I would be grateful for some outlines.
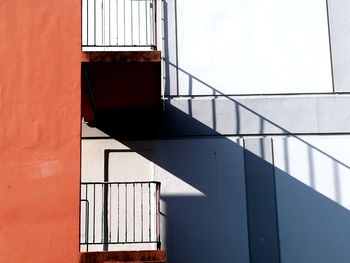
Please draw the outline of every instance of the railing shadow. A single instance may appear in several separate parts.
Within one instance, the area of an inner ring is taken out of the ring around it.
[[[163,242],[168,253],[168,262],[225,262],[229,260],[240,262],[332,262],[336,257],[338,262],[346,262],[350,257],[349,247],[350,239],[350,212],[342,182],[350,172],[350,165],[345,161],[312,144],[303,137],[296,135],[235,99],[222,93],[217,89],[177,65],[177,36],[170,36],[167,25],[169,17],[168,1],[164,1],[165,10],[164,47],[165,69],[166,76],[165,91],[170,93],[170,85],[178,85],[178,73],[188,76],[188,85],[189,95],[186,107],[176,104],[176,99],[168,98],[165,102],[165,112],[155,117],[136,112],[130,113],[124,111],[122,120],[112,115],[100,122],[96,120],[96,127],[108,135],[144,157],[144,148],[154,151],[154,157],[151,161],[163,171],[156,179],[162,182]],[[196,116],[196,107],[203,107],[191,101],[194,82],[198,82],[212,91],[212,98],[208,99],[206,106],[208,114],[205,118]],[[231,134],[219,133],[218,122],[219,111],[216,96],[227,101],[235,123]],[[332,167],[329,176],[334,188],[334,194],[317,186],[317,181],[325,173],[317,168],[316,157]],[[257,134],[261,138],[253,139],[253,146],[249,146],[250,140],[244,137],[242,116],[247,112],[258,125]],[[290,159],[293,154],[292,149],[296,144],[305,149],[303,163]],[[286,137],[269,140],[265,131],[268,126],[275,128],[277,134]],[[307,177],[300,179],[292,167],[306,165],[299,170]],[[171,14],[176,24],[176,14]],[[278,149],[279,157],[275,154]]]
[[[181,187],[174,193],[168,194],[166,185],[162,195],[163,206],[162,211],[166,215],[165,240],[166,248],[169,254],[169,262],[197,262],[224,261],[231,258],[237,259],[241,262],[248,262],[248,247],[250,248],[250,262],[279,262],[279,239],[281,239],[282,248],[281,253],[285,257],[292,257],[287,250],[302,250],[307,260],[316,256],[314,251],[322,251],[317,254],[317,262],[328,262],[329,254],[341,254],[348,257],[345,247],[349,240],[345,234],[349,229],[350,212],[339,204],[344,193],[337,191],[334,201],[318,192],[311,183],[299,181],[286,171],[296,164],[289,161],[289,144],[287,136],[283,141],[284,157],[290,167],[284,170],[277,168],[272,160],[267,160],[268,155],[262,140],[256,152],[252,152],[243,146],[241,141],[224,136],[171,104],[166,104],[166,111],[157,121],[157,127],[150,132],[147,126],[137,126],[138,137],[132,131],[133,139],[118,135],[118,126],[123,125],[116,119],[111,123],[118,123],[116,127],[96,126],[104,132],[122,143],[132,150],[142,155],[145,149],[150,149],[156,153],[153,162],[167,172],[193,188],[193,193],[187,194]],[[334,178],[338,181],[334,184],[338,188],[340,175],[335,173],[338,168],[348,171],[347,165],[319,149],[306,142],[305,147],[309,153],[308,172],[310,182],[314,181],[317,176],[313,154],[323,155],[335,168]],[[247,231],[249,230],[250,244],[248,246]],[[170,178],[156,178],[163,182]],[[290,224],[290,218],[294,218],[296,223]],[[254,169],[247,175],[248,168]],[[298,141],[304,143],[303,139],[297,138]],[[247,184],[247,180],[251,180],[251,185]],[[337,244],[329,249],[330,244]],[[296,238],[308,242],[297,241]],[[248,197],[256,195],[254,199]]]

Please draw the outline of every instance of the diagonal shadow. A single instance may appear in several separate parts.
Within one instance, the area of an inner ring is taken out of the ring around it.
[[[348,210],[313,189],[316,175],[314,157],[315,153],[322,155],[334,165],[334,182],[337,201],[341,201],[340,183],[337,174],[339,168],[350,170],[348,165],[313,145],[234,99],[226,95],[178,66],[177,51],[177,42],[175,56],[168,54],[174,47],[169,44],[168,15],[168,1],[164,1],[164,20],[166,91],[170,92],[169,85],[175,81],[178,91],[178,72],[187,75],[189,82],[189,94],[192,95],[193,83],[197,82],[212,90],[213,98],[209,106],[209,125],[198,120],[193,114],[195,105],[189,100],[186,112],[173,105],[171,99],[165,101],[165,112],[157,114],[138,111],[115,112],[96,119],[96,127],[114,139],[120,141],[132,150],[147,158],[143,149],[153,150],[156,156],[151,160],[159,167],[196,190],[197,194],[190,194],[182,189],[168,184],[168,178],[156,178],[163,183],[163,191],[162,195],[165,232],[164,241],[168,254],[168,263],[183,262],[224,262],[229,261],[258,263],[265,262],[325,262],[347,262],[350,257],[349,247],[350,241],[350,214]],[[242,141],[227,137],[217,131],[217,108],[215,96],[221,96],[228,100],[235,112],[236,128],[236,135],[240,135],[242,116],[242,111],[247,111],[254,115],[260,126],[258,131],[262,136],[267,125],[274,126],[287,136],[294,137],[308,148],[308,172],[311,187],[295,179],[288,171],[291,165],[288,154],[288,143],[285,139],[284,149],[286,172],[274,166],[273,159],[269,159],[269,149],[265,148],[264,140],[258,140],[257,151],[252,151],[244,146]],[[175,13],[175,26],[177,22]],[[175,29],[175,42],[177,33]],[[168,193],[169,188],[173,193]]]
[[[328,262],[329,255],[343,255],[344,258],[349,256],[344,249],[350,238],[345,235],[349,230],[350,214],[348,210],[274,166],[273,162],[265,160],[263,144],[256,153],[244,148],[241,142],[226,137],[170,104],[166,104],[166,111],[152,120],[150,126],[143,120],[153,118],[142,115],[143,122],[138,122],[136,114],[132,113],[133,126],[129,127],[127,122],[121,122],[119,118],[111,119],[106,123],[96,122],[97,128],[146,158],[144,149],[154,150],[155,155],[152,161],[167,172],[199,191],[203,195],[188,195],[179,188],[176,194],[167,194],[165,189],[162,195],[163,207],[166,220],[166,238],[165,242],[170,262],[222,262],[232,258],[241,262],[248,262],[248,246],[250,250],[250,262],[280,262],[279,257],[292,258],[299,256],[298,251],[307,249],[303,258],[299,258],[298,262],[309,262],[316,257],[318,262]],[[289,219],[294,217],[298,219],[293,224]],[[122,133],[118,132],[120,125],[124,127]],[[125,112],[123,120],[130,120]],[[167,179],[157,178],[164,184]],[[126,132],[130,128],[131,138]],[[332,157],[331,162],[339,164]],[[198,138],[197,134],[207,134]],[[247,168],[252,170],[247,176]],[[329,245],[332,249],[322,249]],[[318,252],[317,257],[315,251],[324,251],[324,253]],[[264,237],[263,243],[258,237]],[[311,155],[309,163],[313,162]],[[297,251],[289,255],[292,250]],[[281,252],[278,251],[281,243]]]

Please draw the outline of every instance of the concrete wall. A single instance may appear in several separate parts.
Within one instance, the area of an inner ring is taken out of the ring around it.
[[[166,89],[166,95],[197,95],[293,93],[309,93],[332,92],[332,73],[331,68],[326,1],[314,0],[309,1],[297,0],[284,1],[270,0],[265,1],[253,0],[221,0],[214,3],[209,0],[188,1],[184,0],[166,0],[165,5],[164,49],[165,63],[165,71],[168,78]]]
[[[247,232],[244,180],[243,149],[241,140],[222,138],[213,139],[199,139],[163,140],[118,142],[110,139],[89,139],[83,140],[83,164],[94,163],[94,167],[88,165],[83,169],[82,180],[85,181],[93,175],[103,174],[103,162],[94,162],[99,159],[104,149],[130,149],[136,152],[140,157],[135,156],[135,160],[147,160],[154,165],[154,179],[161,182],[162,245],[168,252],[168,262],[224,262],[228,259],[234,259],[240,262],[249,262]],[[128,177],[130,181],[139,179],[137,173]],[[153,153],[153,160],[144,154],[145,150]],[[115,163],[122,162],[122,160],[115,160]]]
[[[298,138],[279,138],[274,140],[275,169],[279,227],[279,233],[282,262],[332,262],[336,258],[336,262],[347,262],[350,256],[349,250],[350,216],[349,207],[350,201],[349,182],[350,168],[348,158],[349,154],[350,136],[309,136]]]
[[[349,194],[347,190],[349,165],[346,159],[349,140],[348,95],[329,95],[315,96],[309,95],[290,96],[202,97],[168,99],[165,104],[165,110],[152,140],[127,141],[109,137],[108,132],[83,125],[83,147],[88,165],[84,177],[94,172],[94,160],[99,160],[100,174],[103,169],[103,149],[131,149],[155,165],[155,179],[162,183],[162,211],[164,215],[162,227],[162,241],[169,254],[169,262],[212,262],[223,262],[233,258],[243,262],[329,262],[333,257],[344,263],[349,257],[347,250],[349,228],[348,219]],[[152,159],[144,153],[152,152]],[[206,239],[210,234],[212,239]]]
[[[80,135],[80,63],[81,59],[80,46],[80,0],[23,1],[13,0],[0,2],[0,55],[1,59],[0,70],[0,195],[1,202],[0,215],[0,262],[14,263],[23,262],[79,262],[79,185],[80,159],[79,155]]]
[[[83,163],[92,163],[101,156],[104,149],[131,149],[136,155],[154,165],[154,179],[161,182],[162,246],[167,250],[169,262],[225,262],[232,259],[244,262],[329,262],[335,257],[340,262],[347,262],[349,257],[348,248],[350,227],[349,223],[350,215],[349,211],[350,197],[348,189],[349,165],[347,159],[350,139],[350,135],[273,136],[268,144],[255,137],[246,137],[243,144],[242,139],[217,135],[209,138],[196,138],[196,136],[179,139],[136,141],[117,141],[106,137],[98,139],[83,139]],[[93,174],[103,174],[103,162],[98,162],[94,167],[90,166],[82,175],[84,180]],[[151,158],[144,154],[145,150],[153,153]],[[131,181],[139,175],[129,175]],[[115,159],[115,163],[123,161]]]
[[[329,17],[330,31],[332,51],[332,55],[334,78],[334,87],[336,92],[349,92],[350,90],[349,81],[350,83],[350,78],[348,73],[350,69],[350,35],[349,37],[350,29],[350,20],[349,16],[350,10],[350,5],[349,1],[343,0],[328,0],[329,8]]]
[[[349,206],[348,175],[350,165],[347,160],[350,138],[350,97],[346,94],[350,83],[346,73],[348,66],[348,4],[344,1],[276,1],[240,0],[202,1],[166,0],[164,4],[164,41],[163,45],[165,97],[164,110],[149,138],[144,139],[142,126],[135,140],[120,139],[115,131],[83,126],[83,179],[91,179],[93,173],[101,174],[103,170],[103,149],[129,149],[154,165],[154,179],[162,182],[162,243],[167,250],[169,262],[277,262],[347,262],[349,258]],[[151,152],[152,158],[144,152]]]

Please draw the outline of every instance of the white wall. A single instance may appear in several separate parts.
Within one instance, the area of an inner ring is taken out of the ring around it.
[[[127,178],[142,171],[151,171],[153,179],[161,182],[162,240],[163,248],[167,249],[170,263],[183,262],[225,262],[229,259],[236,262],[249,262],[248,235],[244,162],[244,151],[241,139],[230,135],[258,138],[273,136],[272,162],[265,161],[267,166],[274,165],[281,263],[332,262],[347,262],[350,257],[350,190],[350,163],[347,159],[350,154],[350,135],[332,135],[349,132],[349,95],[304,96],[303,93],[333,92],[326,1],[320,0],[219,0],[165,0],[163,15],[165,19],[163,51],[166,95],[211,95],[203,98],[176,98],[165,103],[165,113],[156,138],[168,138],[143,141],[129,141],[121,142],[108,138],[103,132],[84,127],[84,135],[101,137],[101,139],[82,139],[82,181],[103,181],[104,149],[127,149],[133,151],[136,165],[128,169],[131,163],[124,162],[120,156],[113,156],[122,163],[113,170],[126,171]],[[348,84],[344,69],[348,64],[343,55],[346,39],[338,34],[347,30],[341,19],[346,10],[330,1],[333,14],[331,18],[333,30],[333,47],[341,47],[335,54],[335,77],[336,91],[346,91]],[[255,96],[229,97],[233,94],[268,94],[301,93],[294,96]],[[310,136],[296,137],[293,133]],[[212,95],[226,96],[217,98]],[[341,24],[341,30],[335,30]]]
[[[82,141],[83,163],[82,181],[95,180],[103,180],[103,149],[131,149],[135,160],[142,166],[148,167],[147,163],[154,167],[154,179],[161,182],[162,246],[167,250],[170,262],[226,262],[228,258],[241,262],[248,262],[248,244],[243,147],[241,140],[227,137],[214,137],[206,139],[198,138],[119,142],[111,139],[90,139]],[[329,136],[273,137],[273,160],[274,158],[281,263],[304,262],[331,262],[336,257],[338,262],[347,262],[349,257],[350,231],[350,163],[347,158],[350,154],[350,136]],[[128,171],[136,171],[134,166],[129,169],[125,167],[128,177],[133,175]],[[125,158],[114,159],[115,162],[125,163]]]
[[[121,143],[114,140],[103,139],[87,140],[82,140],[82,181],[99,180],[103,179],[103,163],[104,149],[131,149],[139,153],[135,160],[142,160],[139,164],[148,158],[149,162],[154,166],[154,179],[161,182],[161,201],[162,223],[161,229],[162,245],[167,251],[170,262],[225,262],[230,258],[243,262],[248,262],[248,249],[244,181],[243,150],[240,140],[223,138],[214,139],[162,140],[131,142]],[[149,155],[141,156],[146,150],[153,155],[154,161],[149,160]],[[119,162],[125,162],[122,157]],[[136,173],[134,177],[138,180]]]
[[[298,138],[284,138],[274,139],[274,149],[277,198],[281,255],[282,263],[331,262],[348,262],[350,255],[350,166],[349,158],[350,152],[350,136],[311,136]]]
[[[334,79],[335,89],[338,92],[350,92],[350,87],[349,83],[350,81],[350,75],[348,74],[350,70],[350,5],[350,1],[346,0],[328,0],[329,5],[330,25],[331,38],[332,50],[332,55],[334,75]]]
[[[175,95],[212,95],[215,88],[218,94],[251,94],[332,92],[332,79],[330,59],[326,1],[320,0],[264,0],[222,0],[218,1],[206,0],[177,0],[177,9],[175,9],[174,0],[167,0],[169,21],[165,24],[165,29],[170,40],[170,48],[177,37],[177,55],[173,47],[168,53],[170,62],[168,71],[170,80],[168,93]],[[176,91],[176,77],[172,71],[174,67],[178,69],[179,85]],[[177,11],[177,24],[171,13]]]

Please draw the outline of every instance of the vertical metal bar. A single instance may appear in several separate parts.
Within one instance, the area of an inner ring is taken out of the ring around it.
[[[86,218],[85,223],[85,240],[84,244],[86,244],[86,252],[88,252],[89,246],[88,248],[89,244],[89,204],[88,200],[80,200],[84,202],[85,202],[86,206],[85,215]]]
[[[117,184],[117,241],[119,244],[119,231],[120,225],[119,221],[120,215],[120,197],[119,184]]]
[[[118,25],[119,27],[118,20],[118,12],[119,0],[116,0],[116,43],[118,47],[119,38],[119,34]]]
[[[105,22],[104,7],[104,0],[101,0],[101,10],[102,26],[102,44],[104,47],[105,41]]]
[[[160,236],[160,185],[158,182],[156,185],[156,219],[156,223],[157,247],[158,251],[161,247]]]
[[[141,242],[143,242],[143,225],[144,227],[143,222],[143,183],[141,183]]]
[[[148,187],[149,191],[148,195],[149,199],[149,241],[151,241],[151,183],[148,183]]]
[[[133,242],[135,242],[135,230],[136,232],[135,221],[136,221],[135,218],[135,183],[133,183]]]
[[[109,0],[109,46],[111,46],[111,0]]]
[[[141,35],[140,31],[141,33],[141,29],[140,14],[140,1],[138,1],[138,29],[139,45],[141,45]]]
[[[86,219],[87,217],[86,224],[86,250],[88,253],[89,247],[89,204],[87,201],[86,206]]]
[[[104,206],[104,198],[103,194],[104,196],[103,184],[99,184],[101,185],[101,242],[103,245],[104,241],[103,239],[104,235],[104,208],[103,210]]]
[[[150,0],[149,18],[150,28],[150,46],[154,45],[153,44],[153,42],[152,44],[154,36],[153,31],[153,8],[154,10],[153,4],[153,0]]]
[[[146,0],[145,3],[145,12],[146,26],[146,45],[148,45],[148,20],[147,16],[148,16],[147,8],[148,0]]]
[[[127,217],[128,219],[127,214],[128,214],[127,211],[128,210],[127,207],[127,184],[125,184],[125,242],[127,242]]]
[[[111,200],[112,202],[111,197],[111,190],[112,184],[108,184],[109,194],[108,192],[109,196],[109,208],[108,212],[109,218],[108,226],[109,224],[108,236],[109,244],[111,241],[111,213],[112,215],[111,210],[112,212],[111,207],[112,209],[111,202],[112,204]]]
[[[123,8],[124,6],[124,11],[123,15],[124,25],[123,23],[124,27],[124,41],[123,45],[125,45],[126,39],[126,16],[125,18],[126,14],[125,0],[124,1],[124,5]]]
[[[87,10],[86,22],[87,26],[87,39],[86,44],[89,45],[89,11],[88,13],[89,9],[89,0],[86,0]]]
[[[96,184],[93,184],[93,243],[95,243],[95,226],[96,222],[95,221],[95,208],[96,204],[95,206],[96,200],[95,202],[96,190]]]
[[[154,45],[156,50],[157,46],[157,36],[158,38],[157,31],[157,0],[153,0],[154,2],[153,7],[154,5],[153,12],[154,12],[153,15],[154,19],[153,23],[154,25],[153,24],[154,31],[153,36],[154,34],[154,41],[153,45]]]
[[[130,1],[131,9],[131,45],[133,45],[133,3],[134,2]]]
[[[104,183],[103,186],[103,219],[104,217],[103,222],[104,227],[103,230],[103,241],[104,239],[103,245],[103,249],[104,251],[108,251],[108,231],[109,233],[108,224],[108,184]]]
[[[86,209],[87,212],[86,217],[86,239],[85,237],[86,241],[86,248],[88,252],[89,235],[89,220],[88,216],[89,218],[88,208],[89,210],[88,206],[88,204],[89,206],[88,201],[86,203],[87,208]],[[88,200],[88,185],[86,183],[85,185],[85,191],[86,191],[85,195],[85,199]]]
[[[96,46],[96,23],[97,25],[96,18],[96,0],[94,0],[94,46]]]

